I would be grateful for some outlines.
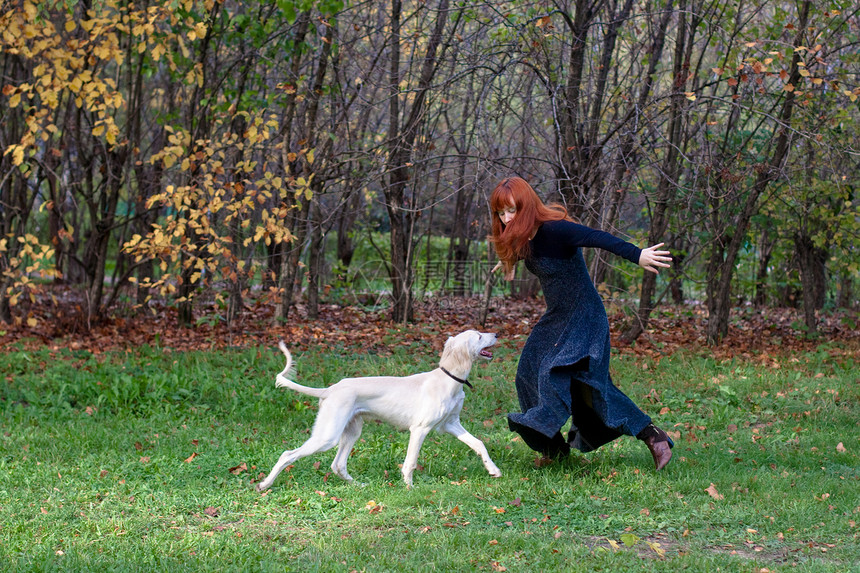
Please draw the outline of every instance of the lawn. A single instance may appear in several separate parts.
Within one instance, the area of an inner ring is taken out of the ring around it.
[[[304,441],[317,409],[315,400],[273,386],[283,358],[275,347],[179,353],[153,348],[94,354],[57,348],[25,353],[9,347],[0,357],[2,427],[0,431],[0,567],[18,571],[68,570],[487,571],[850,571],[860,563],[860,382],[857,359],[837,345],[822,345],[814,351],[781,356],[751,355],[741,359],[714,359],[706,353],[678,352],[658,358],[619,352],[612,363],[615,382],[676,438],[675,458],[663,472],[655,473],[646,447],[625,437],[595,452],[536,467],[535,456],[506,426],[505,413],[517,409],[513,381],[520,339],[499,341],[493,362],[476,366],[462,417],[464,425],[485,443],[504,476],[491,479],[474,453],[451,436],[434,434],[424,443],[413,490],[404,488],[398,466],[405,455],[407,437],[382,424],[368,423],[350,459],[350,473],[364,485],[349,485],[330,473],[333,451],[300,460],[263,495],[254,492],[252,483],[271,468],[281,451]],[[435,367],[436,348],[412,343],[380,356],[347,344],[296,352],[299,382],[320,387],[354,374],[404,374]]]

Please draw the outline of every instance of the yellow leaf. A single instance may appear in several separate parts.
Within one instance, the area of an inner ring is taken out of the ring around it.
[[[153,49],[151,54],[154,61],[158,62],[165,51],[164,46],[160,44],[156,44]]]
[[[99,124],[94,127],[92,131],[92,135],[96,137],[100,137],[104,132],[105,128],[104,124]]]
[[[687,100],[694,101],[696,100],[696,96],[694,92],[686,92],[685,94]]]
[[[9,106],[10,108],[14,108],[18,106],[20,102],[21,98],[21,96],[20,92],[16,93],[10,97],[9,102]]]
[[[65,23],[65,29],[67,32],[71,32],[76,29],[76,25],[74,21],[70,20]]]
[[[12,146],[14,148],[12,152],[13,158],[13,163],[16,167],[22,164],[24,159],[24,146],[20,145]]]

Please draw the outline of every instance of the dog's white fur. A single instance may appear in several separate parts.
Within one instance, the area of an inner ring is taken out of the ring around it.
[[[469,330],[447,340],[440,361],[440,367],[431,371],[403,377],[381,376],[344,379],[327,388],[311,388],[300,385],[287,378],[292,375],[292,356],[282,341],[279,346],[286,357],[286,367],[276,378],[276,386],[288,388],[320,399],[319,409],[310,438],[300,448],[285,451],[266,478],[255,486],[261,492],[269,488],[283,469],[300,458],[338,446],[331,469],[340,477],[349,482],[354,481],[347,471],[347,461],[354,444],[360,436],[364,419],[382,419],[402,430],[409,430],[410,437],[402,472],[405,483],[410,488],[420,449],[427,435],[433,430],[451,433],[478,453],[491,476],[499,477],[501,472],[491,459],[484,444],[465,429],[459,419],[465,395],[462,384],[444,372],[441,368],[466,381],[476,357],[492,358],[492,354],[487,349],[496,342],[496,335]]]

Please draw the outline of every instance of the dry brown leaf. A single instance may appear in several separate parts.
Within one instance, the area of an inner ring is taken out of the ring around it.
[[[717,491],[715,484],[711,483],[709,487],[704,490],[714,499],[717,500],[723,500],[724,496]]]
[[[246,463],[243,462],[243,463],[228,469],[229,472],[235,475],[238,475],[248,469]]]
[[[189,457],[184,460],[185,463],[189,463],[193,461],[198,455],[198,453],[197,452],[193,452]]]

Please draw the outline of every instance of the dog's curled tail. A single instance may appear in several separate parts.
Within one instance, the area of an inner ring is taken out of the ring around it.
[[[276,377],[276,387],[288,388],[298,392],[320,398],[324,397],[327,389],[314,388],[302,386],[289,379],[295,376],[295,371],[291,354],[283,341],[279,341],[279,347],[286,358],[286,364],[283,370]]]

